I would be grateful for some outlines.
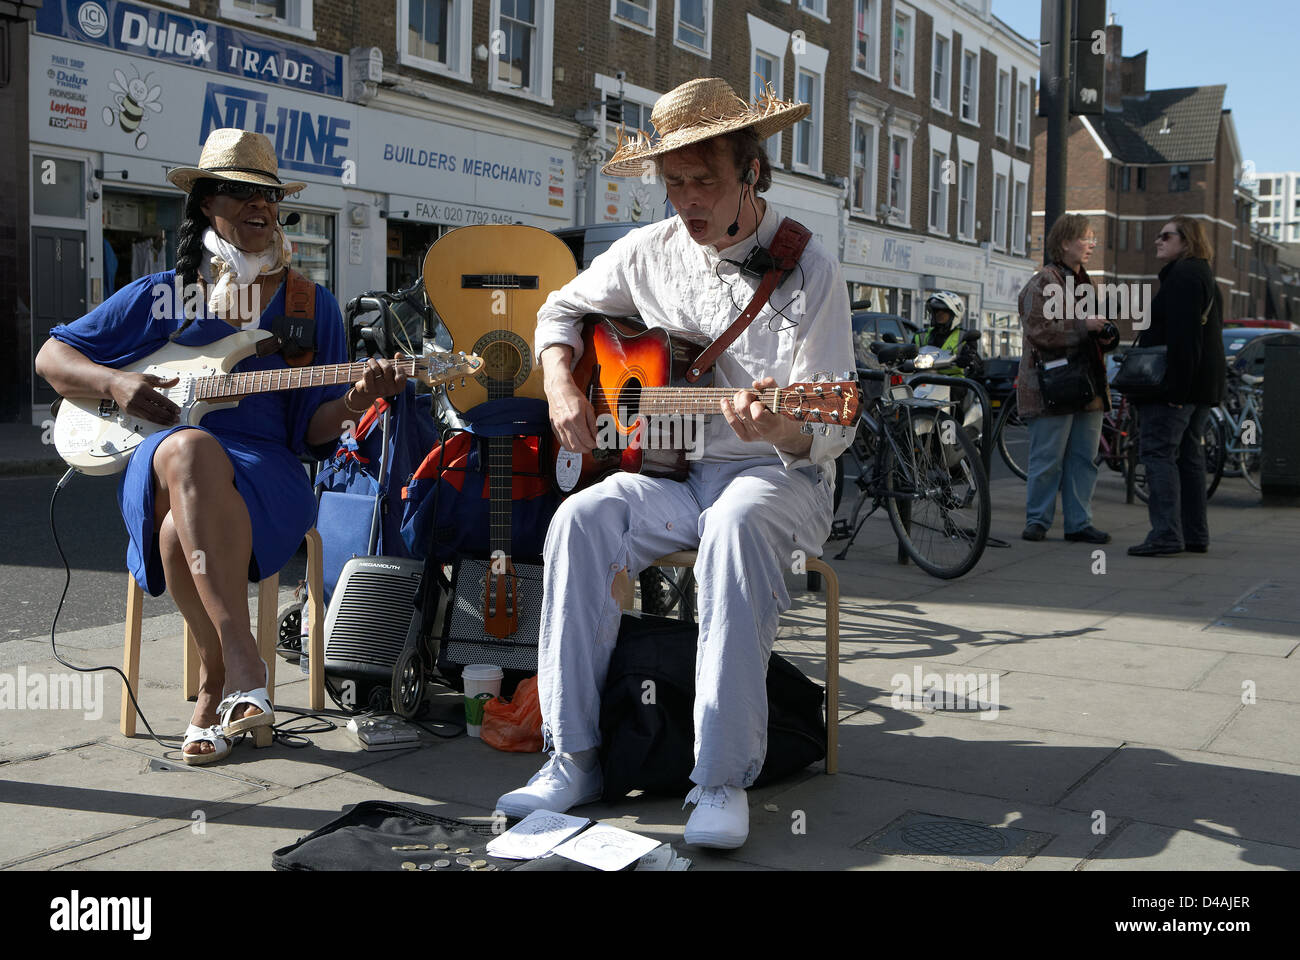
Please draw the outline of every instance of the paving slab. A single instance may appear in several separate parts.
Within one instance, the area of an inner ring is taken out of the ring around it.
[[[1195,689],[1241,697],[1251,694],[1259,701],[1277,701],[1300,703],[1300,658],[1238,654],[1226,654],[1222,660],[1198,682]]]
[[[1057,805],[1082,811],[1103,810],[1112,822],[1126,818],[1238,841],[1255,841],[1300,849],[1300,821],[1294,814],[1300,807],[1300,766],[1266,760],[1232,757],[1196,750],[1126,746]],[[1262,858],[1251,862],[1268,863]]]
[[[1242,757],[1253,757],[1300,765],[1300,704],[1267,701],[1245,704],[1227,726],[1204,749],[1209,752]],[[1284,735],[1279,737],[1278,732],[1283,731]]]
[[[1210,836],[1191,830],[1184,830],[1133,821],[1123,826],[1105,847],[1105,858],[1085,861],[1080,868],[1091,872],[1102,871],[1220,872],[1254,870],[1300,870],[1300,849],[1258,842],[1246,843],[1224,836]],[[1220,884],[1209,885],[1201,878],[1179,878],[1172,882],[1179,888],[1175,895],[1193,896],[1221,895]]]
[[[748,863],[783,866],[787,869],[853,869],[874,870],[979,869],[978,865],[958,863],[937,864],[918,857],[892,856],[861,848],[861,844],[899,817],[912,811],[1049,834],[1051,838],[1038,854],[1059,863],[1074,863],[1088,855],[1102,838],[1091,835],[1087,818],[1070,811],[1062,812],[1024,802],[967,795],[944,790],[846,774],[809,781],[775,796],[780,814],[751,811],[751,823],[768,816],[779,817],[784,830],[755,832],[740,853]],[[790,812],[801,811],[806,832],[794,833]]]
[[[957,718],[941,712],[923,713],[885,709],[855,716],[840,725],[840,770],[868,777],[1047,805],[1053,803],[1122,745],[1118,740],[1102,740],[1018,726],[1001,711],[995,719]],[[891,715],[902,713],[915,724],[900,729]]]
[[[1238,698],[1215,694],[1013,672],[1000,677],[1000,702],[1017,725],[1105,739],[1197,749],[1212,739],[1240,705]]]
[[[1131,641],[1188,649],[1215,650],[1230,653],[1242,653],[1282,658],[1286,657],[1300,646],[1300,641],[1290,637],[1264,633],[1248,628],[1235,628],[1208,626],[1203,622],[1174,622],[1157,616],[1121,614],[1099,620],[1096,627],[1107,639]]]
[[[135,826],[143,818],[190,822],[192,812],[205,803],[217,803],[262,792],[261,785],[241,781],[228,774],[183,767],[161,768],[144,755],[98,744],[29,761],[4,764],[0,788],[0,803],[4,804],[5,829],[0,837],[0,868],[51,850],[65,848]]]
[[[974,667],[1083,679],[1182,689],[1192,688],[1227,655],[1217,651],[1184,649],[1172,658],[1168,646],[1111,640],[1096,635],[1084,637],[1065,637],[1034,641],[984,651],[967,663]]]

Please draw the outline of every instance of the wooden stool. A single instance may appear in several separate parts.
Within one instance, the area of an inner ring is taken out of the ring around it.
[[[807,572],[821,574],[825,585],[827,732],[825,771],[828,775],[836,774],[838,769],[838,678],[839,610],[839,589],[838,578],[833,568],[819,558],[808,558],[805,562]],[[690,550],[671,553],[654,561],[651,566],[666,567],[694,568],[698,551]],[[633,609],[633,587],[626,571],[622,571],[614,580],[613,594],[624,609]]]
[[[324,708],[323,633],[325,617],[323,597],[322,546],[319,533],[312,527],[305,536],[308,550],[307,570],[310,628],[308,647],[309,665],[309,702],[312,711]],[[260,581],[258,597],[258,621],[255,634],[260,655],[268,666],[267,692],[273,704],[279,628],[278,615],[279,572]],[[125,628],[124,671],[132,689],[138,690],[142,623],[143,590],[134,577],[128,574],[127,614]],[[187,622],[184,633],[184,692],[187,700],[195,699],[198,693],[200,662],[196,643]],[[131,737],[136,733],[137,713],[124,689],[120,717],[120,730],[124,736]],[[255,747],[269,746],[272,741],[271,726],[261,726],[252,731]]]

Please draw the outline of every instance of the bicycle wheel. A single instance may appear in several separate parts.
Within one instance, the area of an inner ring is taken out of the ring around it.
[[[1244,411],[1239,440],[1242,444],[1243,450],[1240,456],[1240,463],[1243,476],[1254,490],[1261,491],[1262,441],[1262,399],[1257,395],[1253,417],[1248,415],[1249,411]],[[1244,441],[1249,437],[1250,443]]]
[[[952,418],[912,413],[911,430],[902,434],[885,454],[885,481],[889,518],[901,545],[922,570],[943,580],[960,577],[973,568],[982,555],[988,539],[991,510],[988,482],[979,454],[967,435]],[[899,508],[902,500],[910,502],[910,525],[905,525]]]
[[[1207,419],[1203,437],[1203,444],[1205,456],[1207,479],[1207,503],[1217,489],[1223,476],[1226,455],[1226,433],[1223,423],[1212,413]]]
[[[1004,402],[994,429],[998,449],[1003,460],[1011,471],[1022,480],[1027,480],[1027,472],[1029,460],[1029,432],[1027,422],[1019,416],[1017,396],[1014,392]]]

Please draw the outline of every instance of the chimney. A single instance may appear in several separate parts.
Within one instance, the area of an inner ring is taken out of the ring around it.
[[[1147,50],[1131,57],[1124,58],[1122,62],[1121,79],[1121,96],[1140,96],[1146,93]]]
[[[1123,107],[1121,101],[1122,93],[1121,89],[1122,67],[1122,27],[1115,23],[1115,17],[1112,13],[1106,28],[1106,51],[1104,105],[1107,110],[1119,110]]]

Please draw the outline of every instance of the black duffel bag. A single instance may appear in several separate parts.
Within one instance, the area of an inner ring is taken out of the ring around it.
[[[685,795],[694,787],[689,777],[694,765],[693,703],[698,627],[694,623],[652,616],[624,615],[602,698],[600,722],[602,741],[600,752],[604,783],[603,798],[611,802],[638,788],[649,793]],[[762,771],[753,786],[761,786],[794,774],[826,756],[825,691],[788,662],[773,652],[768,663],[768,747]]]

